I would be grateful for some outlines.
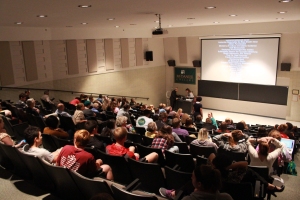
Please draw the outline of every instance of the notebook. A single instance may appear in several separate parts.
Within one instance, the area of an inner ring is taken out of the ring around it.
[[[280,142],[284,144],[287,148],[289,153],[292,154],[294,147],[294,145],[295,141],[290,139],[283,138],[282,137]]]

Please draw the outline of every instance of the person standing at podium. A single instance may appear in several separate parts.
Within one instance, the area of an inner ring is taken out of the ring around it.
[[[198,96],[196,99],[196,101],[193,106],[194,115],[194,119],[196,119],[197,115],[201,115],[202,119],[203,117],[202,107],[201,100],[202,102],[202,97]]]
[[[176,102],[176,101],[179,97],[179,95],[177,95],[178,88],[176,86],[175,88],[171,93],[170,100],[170,104],[173,109],[175,108]]]

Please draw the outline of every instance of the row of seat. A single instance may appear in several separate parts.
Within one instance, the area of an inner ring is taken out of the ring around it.
[[[89,199],[96,194],[101,193],[106,193],[110,194],[117,199],[139,200],[156,199],[164,199],[162,197],[140,191],[136,194],[125,190],[125,186],[101,178],[91,179],[82,176],[76,172],[66,168],[52,165],[38,157],[26,154],[11,146],[0,143],[0,164],[9,169],[13,170],[13,173],[27,180],[29,179],[33,179],[36,185],[49,192],[53,193],[59,197],[65,199],[81,199]],[[132,190],[133,188],[128,187],[127,190]]]

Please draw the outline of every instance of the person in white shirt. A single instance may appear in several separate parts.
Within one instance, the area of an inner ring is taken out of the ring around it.
[[[151,110],[146,110],[148,109],[144,110],[144,115],[137,118],[136,123],[136,127],[144,127],[145,129],[146,130],[148,126],[149,123],[154,121],[152,120],[154,119],[150,118],[151,112]]]

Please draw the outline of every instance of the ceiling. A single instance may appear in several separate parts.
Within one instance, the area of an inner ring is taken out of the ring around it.
[[[279,0],[25,0],[0,0],[0,27],[37,27],[60,28],[71,27],[82,28],[112,28],[119,26],[118,28],[127,29],[133,28],[138,29],[153,29],[158,26],[156,13],[161,14],[162,24],[162,28],[199,26],[233,24],[286,21],[300,20],[300,0],[294,0],[288,3],[280,3]],[[78,5],[91,5],[91,7],[85,8],[78,7]],[[215,6],[215,9],[204,9],[208,6]],[[37,15],[48,15],[43,18],[37,17]],[[17,22],[23,22],[19,25],[15,24]],[[114,20],[106,20],[109,18],[114,18]],[[281,11],[287,12],[280,15]],[[232,18],[232,14],[238,15]],[[80,23],[89,23],[84,25]]]

